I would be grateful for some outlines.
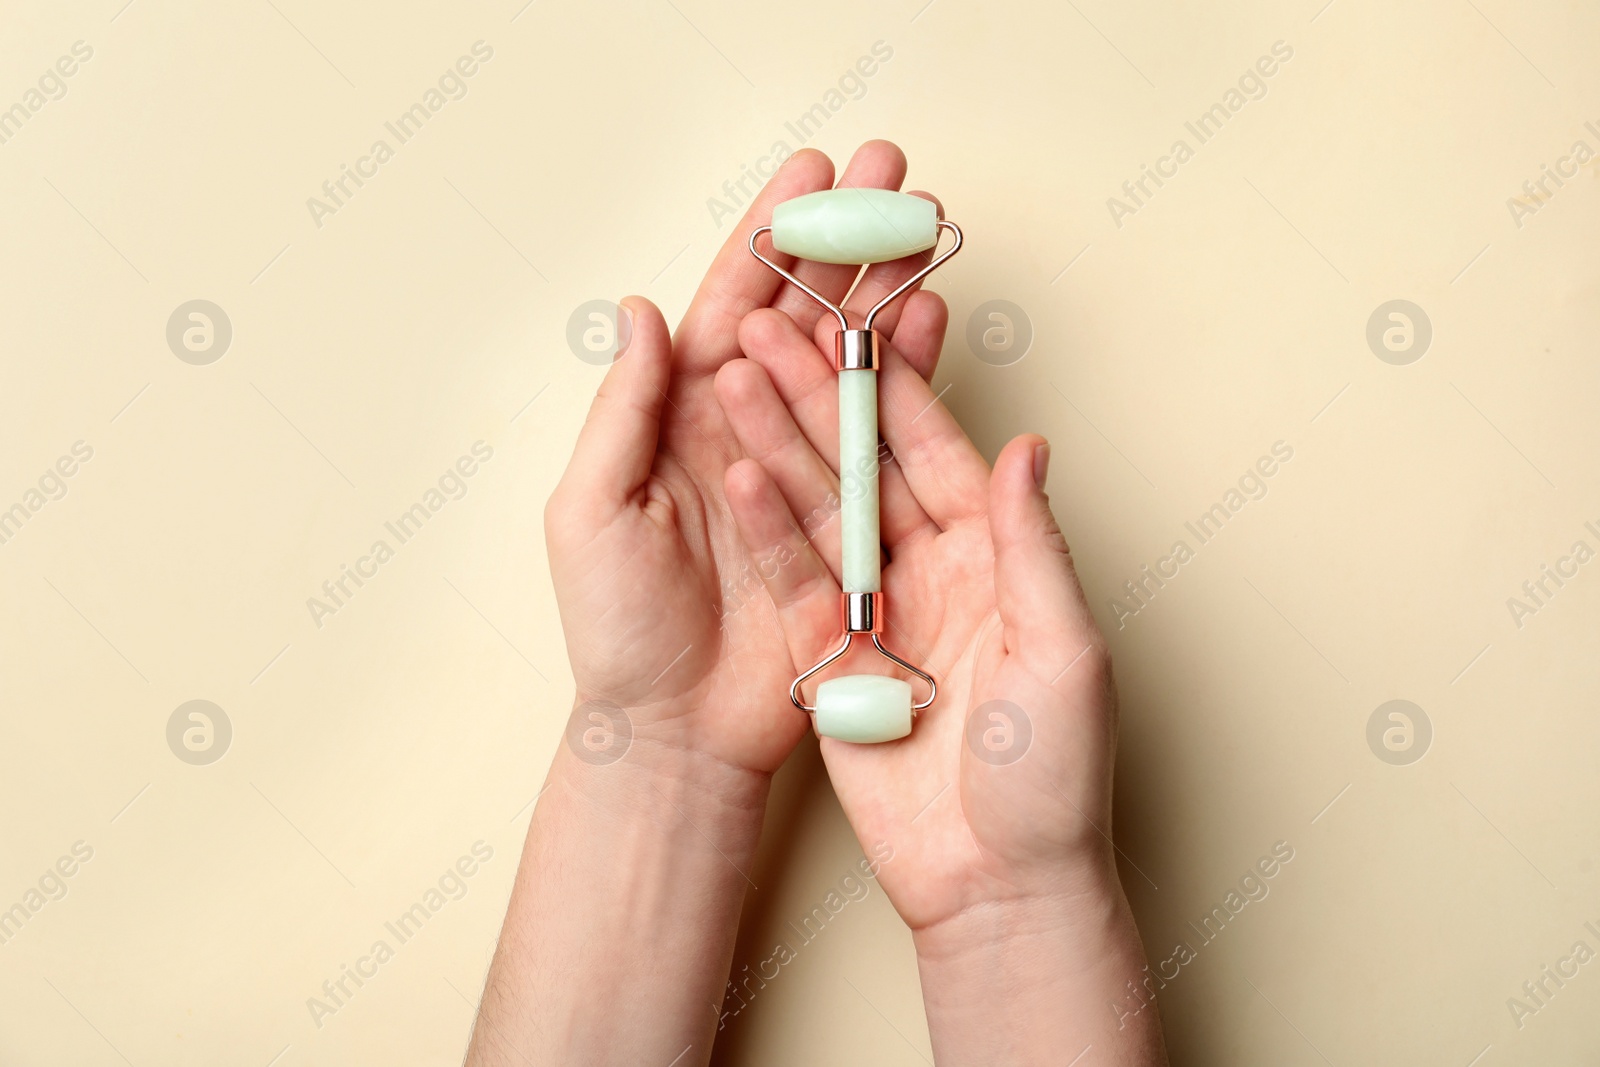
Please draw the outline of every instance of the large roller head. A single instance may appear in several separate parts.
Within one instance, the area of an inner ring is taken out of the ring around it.
[[[939,232],[936,205],[930,200],[904,193],[872,188],[841,188],[811,193],[780,203],[773,209],[771,238],[775,249],[805,259],[827,263],[860,264],[890,261],[936,246]]]

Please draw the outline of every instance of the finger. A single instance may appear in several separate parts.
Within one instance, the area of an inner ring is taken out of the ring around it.
[[[716,395],[745,455],[757,461],[778,487],[791,515],[797,519],[800,533],[810,541],[823,560],[838,560],[840,544],[838,478],[804,437],[784,407],[763,367],[748,359],[731,360],[718,372],[715,382]]]
[[[671,372],[671,344],[661,312],[648,300],[638,296],[625,298],[618,330],[621,349],[599,387],[577,441],[572,458],[557,490],[561,505],[604,521],[629,504],[650,474],[654,460],[666,390]]]
[[[994,548],[996,597],[1008,651],[1019,654],[1043,678],[1051,682],[1071,667],[1084,665],[1075,658],[1099,659],[1105,646],[1078,580],[1067,543],[1050,508],[1044,487],[1050,445],[1039,435],[1025,434],[1008,443],[996,461],[989,492],[989,524]]]
[[[725,495],[754,567],[775,605],[795,664],[810,663],[819,649],[836,638],[839,624],[839,586],[826,566],[802,535],[776,483],[760,463],[745,458],[732,465],[725,476]]]
[[[831,472],[838,473],[838,400],[837,373],[789,318],[774,311],[759,311],[747,317],[741,329],[741,341],[747,354],[766,370],[785,412]],[[880,535],[891,550],[915,535],[938,532],[908,486],[897,464],[887,464],[880,469]]]
[[[894,335],[893,345],[905,360],[923,379],[931,382],[939,362],[948,316],[948,310],[942,298],[934,293],[922,291],[911,294],[906,305],[904,314]],[[895,464],[892,449],[885,447],[886,464]],[[939,528],[928,519],[925,529],[936,533]]]
[[[901,259],[869,266],[844,306],[853,325],[862,322],[870,309],[930,263],[938,250],[934,248]],[[887,338],[892,336],[901,317],[908,297],[918,291],[922,285],[921,281],[882,310],[874,320],[874,327]],[[931,193],[915,191],[910,194],[933,202],[942,220],[943,208]],[[827,320],[837,330],[837,321],[831,317]],[[829,336],[825,351],[831,350],[832,340]],[[942,237],[943,230],[935,232]]]
[[[740,319],[753,309],[770,305],[785,282],[774,272],[752,256],[747,245],[753,230],[770,224],[772,209],[777,203],[831,186],[834,167],[826,155],[813,149],[803,149],[788,158],[756,196],[719,251],[680,323],[675,341],[684,370],[707,374],[739,354],[737,338]],[[769,257],[787,269],[793,268],[794,258],[775,252]]]
[[[893,333],[892,345],[923,380],[931,382],[938,365],[948,321],[948,309],[942,297],[930,291],[916,291],[908,297],[898,324]]]
[[[880,429],[909,488],[921,508],[941,530],[981,517],[986,511],[990,468],[930,384],[901,356],[894,345],[885,344],[882,351],[879,374]]]
[[[870,140],[861,145],[854,154],[835,188],[873,188],[898,190],[905,177],[907,165],[903,150],[887,140]],[[792,270],[794,275],[837,306],[845,299],[861,270],[858,264],[827,264],[803,259]],[[803,333],[809,333],[818,321],[824,318],[837,325],[836,319],[813,299],[786,282],[771,305],[791,316]]]

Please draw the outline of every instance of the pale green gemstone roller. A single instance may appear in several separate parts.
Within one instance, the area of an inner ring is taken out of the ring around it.
[[[883,189],[832,189],[809,194],[778,204],[773,211],[772,242],[779,251],[814,261],[841,264],[883,263],[932,248],[938,241],[937,207],[931,200]]]
[[[790,693],[794,705],[813,714],[819,735],[856,743],[879,743],[909,736],[915,712],[932,705],[937,689],[934,678],[884,647],[879,498],[879,424],[877,377],[881,340],[872,327],[876,315],[962,247],[962,233],[954,224],[938,218],[937,205],[924,198],[882,189],[832,189],[805,195],[775,206],[771,226],[756,229],[748,245],[757,258],[826,308],[839,322],[835,353],[838,382],[842,616],[845,640],[838,648],[794,680]],[[891,292],[867,313],[863,329],[852,328],[842,310],[756,248],[759,234],[770,231],[774,248],[789,255],[825,263],[856,264],[887,262],[936,248],[941,228],[951,230],[956,243]],[[880,674],[849,675],[828,680],[818,685],[815,708],[803,703],[801,684],[845,654],[857,635],[869,636],[879,654],[928,683],[928,699],[914,704],[911,683]]]

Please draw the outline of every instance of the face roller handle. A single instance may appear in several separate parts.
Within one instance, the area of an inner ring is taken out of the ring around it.
[[[878,474],[880,465],[876,374],[882,340],[872,326],[877,314],[961,249],[963,237],[958,226],[938,218],[936,205],[920,197],[879,189],[833,189],[806,195],[775,206],[772,225],[755,230],[748,244],[755,257],[832,313],[840,324],[834,355],[839,381],[843,642],[837,649],[795,679],[789,694],[796,707],[815,715],[818,734],[861,743],[888,741],[909,735],[914,712],[930,707],[938,691],[934,678],[883,647]],[[757,239],[767,231],[776,250],[822,262],[853,264],[883,262],[935,248],[942,228],[954,234],[954,244],[870,309],[862,329],[852,329],[842,310],[758,250]],[[827,680],[818,687],[816,707],[803,703],[801,684],[846,654],[856,635],[869,635],[878,653],[928,683],[929,697],[913,706],[910,683],[881,675],[858,675]]]

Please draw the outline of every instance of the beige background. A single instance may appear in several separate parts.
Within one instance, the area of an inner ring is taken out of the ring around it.
[[[4,6],[0,108],[16,103],[79,40],[94,54],[0,151],[0,507],[10,507],[80,439],[94,454],[0,551],[2,909],[82,840],[94,855],[0,952],[0,1064],[440,1064],[459,1060],[536,791],[571,699],[539,521],[600,373],[564,342],[568,316],[584,301],[644,292],[676,320],[732,221],[715,222],[706,201],[758,159],[879,40],[894,54],[809,142],[841,160],[865,137],[893,137],[968,234],[968,247],[933,283],[953,309],[939,388],[988,454],[1026,428],[1056,443],[1051,489],[1116,656],[1124,713],[1117,796],[1122,875],[1153,958],[1162,959],[1277,840],[1296,858],[1161,994],[1175,1064],[1576,1064],[1600,1057],[1600,965],[1588,965],[1519,1029],[1505,1002],[1600,924],[1596,695],[1600,564],[1589,563],[1519,629],[1505,602],[1600,523],[1600,461],[1594,448],[1597,194],[1593,163],[1518,224],[1507,202],[1600,122],[1594,6],[1481,0],[1183,5],[826,2],[785,8],[709,0],[319,6],[301,0]],[[909,941],[880,890],[852,905],[724,1031],[718,1062],[921,1064],[929,1052]],[[809,746],[782,773],[738,962],[761,960],[860,855]],[[319,630],[305,604],[480,439],[495,453],[454,500]],[[1294,459],[1120,631],[1110,601],[1280,439]],[[494,856],[337,1014],[314,1025],[306,1003],[480,839]],[[480,39],[494,57],[320,229],[305,204]],[[1294,57],[1120,229],[1106,205],[1279,40]],[[199,297],[225,308],[235,335],[223,359],[197,367],[176,359],[163,334],[174,308]],[[965,344],[968,316],[995,297],[1022,307],[1037,337],[1015,366],[987,366]],[[192,767],[167,748],[168,717],[189,699],[214,700],[234,729],[225,759]],[[1435,736],[1421,761],[1394,767],[1367,747],[1368,716],[1396,697],[1424,708]],[[1401,297],[1426,310],[1434,340],[1420,362],[1382,363],[1364,339],[1373,309]]]

